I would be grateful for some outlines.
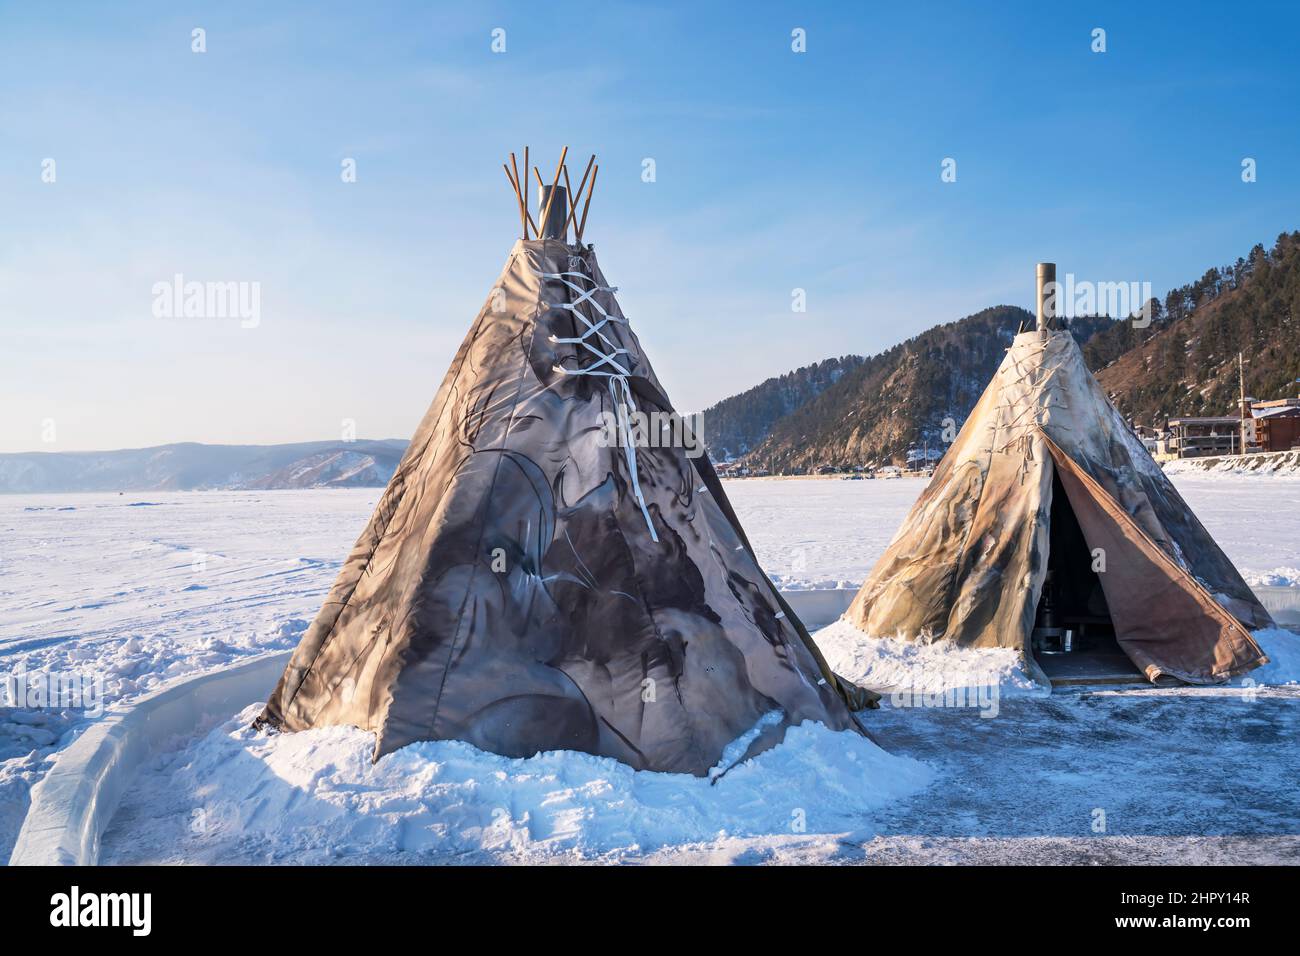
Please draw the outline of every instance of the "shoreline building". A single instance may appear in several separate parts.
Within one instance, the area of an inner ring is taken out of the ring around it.
[[[1167,434],[1162,451],[1167,458],[1185,458],[1241,454],[1242,419],[1232,416],[1199,416],[1168,419]]]
[[[1300,448],[1300,398],[1284,399],[1254,403],[1251,407],[1251,416],[1246,422],[1248,450],[1254,444],[1261,452],[1279,452]]]

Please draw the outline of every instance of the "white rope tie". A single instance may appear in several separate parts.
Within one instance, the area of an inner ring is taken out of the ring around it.
[[[565,272],[555,273],[537,272],[538,277],[560,281],[578,297],[572,302],[560,303],[559,307],[569,310],[586,328],[578,337],[550,337],[551,343],[578,345],[599,360],[584,368],[570,369],[556,364],[553,369],[563,375],[602,377],[608,379],[608,387],[616,410],[620,439],[623,445],[633,491],[653,542],[659,541],[640,486],[635,444],[632,440],[629,418],[636,406],[627,378],[632,373],[617,357],[630,354],[628,349],[619,347],[601,331],[608,323],[628,321],[622,317],[610,315],[594,298],[595,292],[617,292],[616,287],[598,286],[593,279],[580,272]],[[601,320],[594,323],[577,307],[586,302],[600,314]],[[592,284],[592,289],[585,290],[569,280],[568,276],[576,276]]]

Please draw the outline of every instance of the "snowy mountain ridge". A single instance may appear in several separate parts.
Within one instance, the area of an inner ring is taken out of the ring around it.
[[[0,454],[0,493],[196,490],[255,490],[386,486],[408,444],[402,440],[323,441],[272,445],[217,445],[181,443],[146,448],[96,452],[52,452]]]

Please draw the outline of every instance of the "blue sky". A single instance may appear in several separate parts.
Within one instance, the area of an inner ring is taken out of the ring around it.
[[[1300,72],[1293,49],[1300,17],[1293,4],[1181,4],[1147,12],[1116,5],[837,3],[530,4],[0,3],[0,451],[109,449],[184,440],[257,443],[338,437],[345,418],[361,437],[406,437],[421,417],[517,234],[517,212],[499,163],[527,142],[545,169],[566,143],[580,162],[596,151],[602,169],[586,232],[677,407],[693,410],[791,368],[835,354],[876,352],[926,328],[998,303],[1032,304],[1035,261],[1049,258],[1081,279],[1151,282],[1157,295],[1300,225]],[[262,312],[256,329],[232,320],[155,318],[152,286],[179,273],[196,280],[259,282]],[[1242,158],[1257,160],[1258,182],[1241,182]],[[206,29],[207,53],[191,53],[192,28]],[[340,181],[343,158],[356,158],[358,182]],[[791,312],[791,289],[806,289],[807,313]],[[792,53],[790,31],[807,30],[807,53]],[[957,182],[940,182],[941,161],[956,159]],[[1106,53],[1091,52],[1093,28],[1106,29]],[[491,31],[506,30],[506,53],[491,52]],[[643,158],[656,160],[657,182],[641,181]],[[41,182],[44,159],[55,159],[56,182]]]

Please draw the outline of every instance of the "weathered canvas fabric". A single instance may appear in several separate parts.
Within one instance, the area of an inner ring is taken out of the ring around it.
[[[751,753],[780,741],[786,728],[811,718],[835,729],[856,728],[847,704],[866,704],[861,691],[839,683],[759,566],[706,456],[689,457],[684,446],[635,448],[635,459],[609,440],[608,417],[634,406],[642,412],[671,412],[671,406],[597,265],[593,249],[556,240],[519,240],[366,528],[266,706],[260,721],[289,731],[341,723],[376,732],[376,757],[416,740],[457,739],[512,757],[565,748],[614,757],[637,768],[703,774],[718,763],[724,748],[776,710],[781,720],[766,725],[749,749]],[[608,355],[630,373],[620,379],[601,375],[614,369]]]
[[[1165,675],[1194,683],[1216,683],[1267,661],[1248,631],[1272,625],[1268,614],[1099,387],[1069,331],[1042,330],[1017,334],[1000,368],[936,470],[931,481],[847,611],[846,618],[870,636],[952,641],[963,646],[1017,648],[1034,677],[1045,682],[1028,649],[1047,565],[1053,477],[1057,475],[1090,549],[1103,548],[1107,567],[1099,577],[1120,646],[1151,681]]]

